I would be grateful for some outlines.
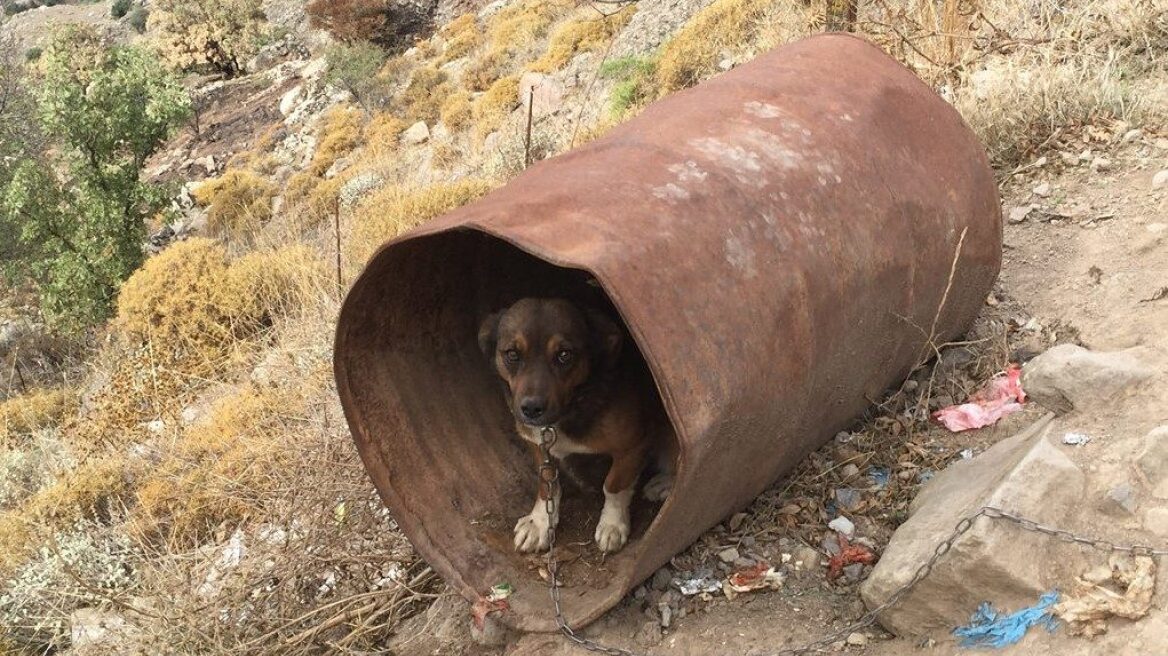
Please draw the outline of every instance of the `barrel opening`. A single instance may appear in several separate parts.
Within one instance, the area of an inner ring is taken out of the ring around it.
[[[337,338],[338,383],[361,456],[382,497],[394,511],[400,527],[432,564],[469,597],[485,593],[494,585],[507,582],[515,588],[509,618],[521,629],[547,630],[552,627],[543,554],[520,554],[514,551],[512,530],[517,519],[531,511],[538,479],[532,454],[517,434],[498,379],[476,342],[479,323],[490,313],[526,296],[556,296],[607,311],[615,319],[621,315],[589,272],[554,265],[500,239],[472,230],[462,230],[412,238],[392,245],[376,254],[346,300]],[[638,490],[632,509],[631,541],[618,553],[603,558],[592,539],[603,501],[602,483],[608,463],[598,456],[570,456],[565,463],[564,490],[556,554],[562,563],[563,603],[569,620],[590,621],[593,609],[612,606],[643,573],[636,560],[661,504],[646,501]]]

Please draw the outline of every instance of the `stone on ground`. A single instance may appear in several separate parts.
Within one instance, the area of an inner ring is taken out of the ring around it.
[[[984,506],[995,506],[1051,525],[1065,526],[1080,509],[1086,486],[1085,474],[1051,440],[1049,434],[1050,414],[1029,428],[997,444],[976,458],[956,462],[929,482],[912,504],[910,518],[897,530],[868,579],[861,586],[861,596],[869,609],[878,606],[912,579],[918,568],[931,558],[939,542],[948,537],[959,521]],[[976,520],[971,529],[954,541],[951,550],[938,560],[931,573],[897,604],[880,615],[880,624],[897,635],[946,637],[953,628],[966,623],[979,604],[987,600],[999,608],[1016,609],[1033,604],[1041,595],[1085,569],[1080,552],[1050,537],[1022,530],[1013,524],[983,517]]]
[[[1153,371],[1142,362],[1135,349],[1110,352],[1094,352],[1073,344],[1062,344],[1052,348],[1030,361],[1023,370],[1022,385],[1026,393],[1035,401],[1044,407],[1060,414],[1107,402],[1126,389],[1146,380],[1153,375]]]

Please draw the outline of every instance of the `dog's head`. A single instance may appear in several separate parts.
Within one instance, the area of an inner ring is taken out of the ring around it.
[[[555,424],[570,405],[577,390],[598,372],[614,366],[621,347],[622,335],[615,323],[596,310],[583,310],[564,300],[527,298],[500,312],[488,316],[482,324],[478,336],[479,344],[507,385],[509,405],[517,420],[530,426],[546,426]]]

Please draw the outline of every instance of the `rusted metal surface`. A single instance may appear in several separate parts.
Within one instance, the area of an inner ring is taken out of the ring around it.
[[[335,365],[340,395],[360,454],[385,503],[422,556],[469,600],[501,581],[517,585],[506,621],[523,630],[554,629],[544,585],[511,547],[510,525],[530,508],[534,467],[517,440],[497,383],[476,346],[477,323],[485,314],[522,295],[560,293],[611,300],[647,360],[680,442],[679,472],[672,495],[654,519],[634,514],[634,539],[623,551],[592,567],[594,576],[563,592],[567,619],[577,625],[592,621],[704,531],[741,507],[840,429],[916,364],[933,324],[938,343],[961,333],[978,312],[1000,268],[1001,216],[996,187],[982,147],[952,108],[904,68],[867,43],[847,35],[823,35],[782,47],[748,64],[649,107],[641,116],[587,146],[535,166],[504,187],[381,248],[349,293],[338,324]],[[591,274],[600,290],[582,283]]]

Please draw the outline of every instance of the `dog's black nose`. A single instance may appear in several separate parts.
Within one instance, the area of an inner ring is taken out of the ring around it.
[[[546,412],[546,403],[541,399],[531,398],[527,398],[522,400],[520,407],[522,413],[527,420],[535,420],[541,417]]]

